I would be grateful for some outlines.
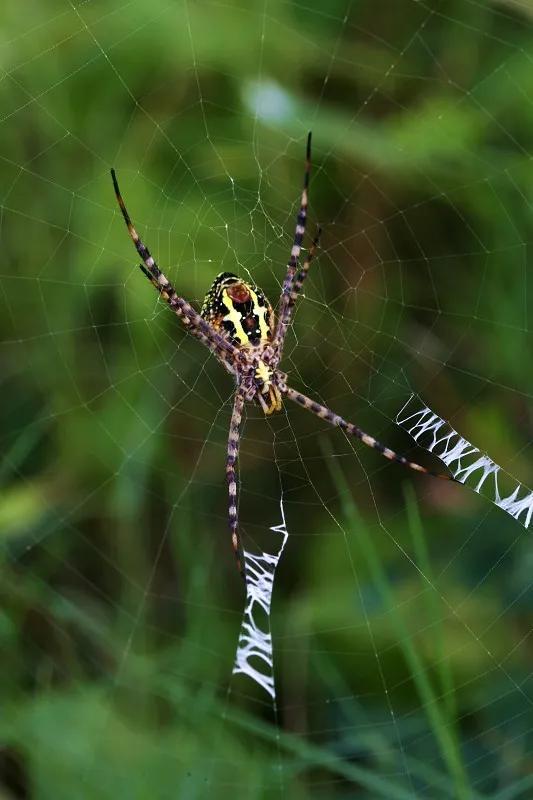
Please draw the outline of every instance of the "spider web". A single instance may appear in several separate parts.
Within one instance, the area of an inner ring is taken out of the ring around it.
[[[531,335],[530,331],[531,135],[533,128],[533,6],[529,3],[320,3],[107,2],[5,4],[0,127],[2,463],[1,472],[3,713],[0,786],[14,797],[41,795],[99,797],[224,796],[232,791],[256,796],[526,798],[532,790],[533,693],[531,687]],[[184,331],[142,276],[114,199],[108,168],[115,166],[134,223],[167,276],[198,308],[216,273],[227,269],[259,283],[273,302],[280,296],[300,195],[307,130],[314,136],[309,231],[320,221],[324,235],[288,334],[283,365],[291,384],[417,462],[453,474],[465,487],[404,471],[294,405],[267,420],[255,406],[246,408],[239,464],[239,515],[251,576],[247,597],[233,563],[228,532],[224,462],[233,388],[224,368]]]

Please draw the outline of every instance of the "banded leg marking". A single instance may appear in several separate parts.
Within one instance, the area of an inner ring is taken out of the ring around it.
[[[319,226],[305,260],[301,268],[295,275],[290,292],[284,315],[279,319],[277,331],[279,335],[277,354],[278,362],[281,358],[281,351],[288,327],[290,323],[294,306],[301,290],[317,248],[319,246],[321,231]]]
[[[131,238],[137,251],[143,262],[140,268],[158,291],[163,298],[191,332],[195,332],[205,345],[214,352],[230,356],[234,359],[239,358],[239,350],[223,336],[213,329],[189,303],[179,296],[166,276],[162,273],[147,247],[140,238],[132,222],[120,192],[115,170],[111,168],[111,173],[116,197]]]
[[[274,338],[274,343],[281,351],[289,320],[288,311],[292,289],[300,255],[307,222],[308,193],[311,163],[311,132],[309,132],[307,140],[306,155],[306,162],[300,207],[297,218],[293,244],[280,297],[278,314],[279,319]]]
[[[289,387],[284,387],[280,390],[290,399],[332,425],[338,427],[350,435],[356,438],[369,447],[374,449],[386,458],[400,464],[412,470],[450,481],[456,481],[452,476],[432,471],[410,460],[387,447],[352,423],[348,422],[328,408]]]
[[[321,232],[320,226],[317,226],[316,232],[306,258],[301,268],[295,277],[290,295],[288,307],[288,317],[286,321],[287,326],[289,323],[292,310],[299,295],[313,259],[320,242]]]
[[[238,569],[242,578],[246,581],[245,565],[243,551],[238,529],[237,493],[236,472],[235,468],[238,457],[240,437],[240,429],[245,398],[243,390],[239,388],[236,392],[230,425],[227,448],[226,471],[228,490],[228,519],[232,545],[235,555]]]

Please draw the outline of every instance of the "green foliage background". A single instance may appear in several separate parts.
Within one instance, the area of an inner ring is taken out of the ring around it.
[[[291,537],[277,577],[272,618],[278,691],[277,710],[245,680],[230,677],[244,598],[228,542],[223,462],[232,388],[230,379],[159,303],[141,274],[113,197],[108,168],[115,165],[130,212],[159,262],[184,295],[198,303],[220,268],[250,274],[275,299],[289,252],[301,182],[305,134],[312,127],[315,147],[310,219],[324,224],[323,249],[300,305],[285,355],[292,381],[392,445],[429,461],[390,421],[412,389],[517,478],[531,485],[531,293],[533,78],[533,6],[532,2],[292,1],[131,0],[125,3],[6,0],[1,7],[0,161],[1,559],[0,797],[5,798],[376,798],[525,798],[533,796],[531,646],[533,547],[525,529],[466,490],[412,476],[353,445],[295,407],[267,423],[250,408],[243,442],[241,516],[248,546],[261,545],[268,526],[279,522],[280,479]]]

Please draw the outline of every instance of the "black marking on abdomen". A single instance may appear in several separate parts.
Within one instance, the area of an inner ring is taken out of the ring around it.
[[[230,321],[224,320],[222,324],[223,328],[228,334],[230,338],[233,343],[240,344],[237,338],[235,325]]]

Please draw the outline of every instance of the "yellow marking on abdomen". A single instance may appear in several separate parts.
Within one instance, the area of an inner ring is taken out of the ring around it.
[[[236,310],[233,300],[230,297],[226,289],[223,289],[223,303],[228,313],[224,315],[224,320],[229,321],[234,325],[235,331],[235,337],[240,344],[244,346],[249,346],[250,342],[242,324],[242,314]]]
[[[243,346],[252,346],[248,335],[244,329],[242,322],[242,314],[236,309],[234,301],[230,296],[227,289],[224,289],[222,295],[222,302],[227,311],[223,319],[232,323],[235,329],[235,339]],[[252,314],[257,317],[259,329],[259,343],[267,343],[271,338],[271,333],[266,318],[268,310],[267,306],[260,306],[256,292],[246,284],[253,303]]]
[[[268,309],[267,305],[263,306],[259,305],[257,294],[250,288],[249,290],[253,300],[254,308],[254,312],[257,316],[259,321],[260,337],[260,341],[264,343],[271,340],[271,332],[267,323],[266,318]]]

